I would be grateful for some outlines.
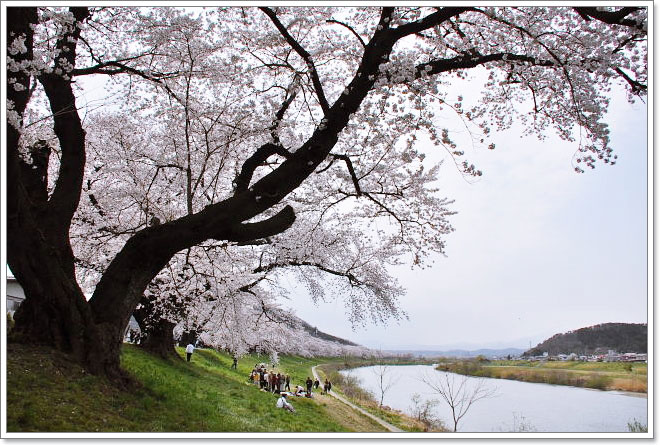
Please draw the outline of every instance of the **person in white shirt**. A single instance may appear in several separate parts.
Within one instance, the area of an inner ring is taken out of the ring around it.
[[[286,393],[282,393],[280,398],[278,400],[276,406],[278,408],[282,408],[287,410],[291,412],[295,412],[295,410],[293,406],[287,401],[287,395]]]
[[[191,357],[194,351],[194,347],[192,344],[188,344],[186,348],[186,354],[187,362],[190,362]]]

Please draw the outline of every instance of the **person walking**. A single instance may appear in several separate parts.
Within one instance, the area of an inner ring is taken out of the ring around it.
[[[186,356],[187,362],[190,362],[192,354],[193,354],[195,347],[194,349],[194,345],[190,344],[188,344],[186,348]]]
[[[233,358],[233,362],[231,368],[236,370],[237,368],[237,357],[234,356]]]
[[[315,378],[314,383],[314,389],[318,389],[320,384],[320,383],[318,379],[319,378]]]

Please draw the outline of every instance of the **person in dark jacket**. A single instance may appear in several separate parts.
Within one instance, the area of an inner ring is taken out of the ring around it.
[[[312,392],[312,388],[313,382],[310,377],[307,377],[306,384],[308,394]]]

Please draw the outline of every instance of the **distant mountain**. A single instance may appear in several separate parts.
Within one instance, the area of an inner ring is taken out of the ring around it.
[[[545,352],[551,355],[576,353],[586,355],[613,350],[624,353],[628,352],[647,353],[647,324],[617,323],[605,323],[555,335],[539,344],[535,347],[525,352],[525,355],[531,356],[540,355]]]
[[[408,350],[404,349],[398,350],[389,350],[385,352],[401,354],[409,354],[414,356],[431,357],[459,357],[463,358],[474,357],[481,355],[487,358],[505,357],[511,355],[512,357],[521,355],[524,351],[524,349],[514,348],[504,348],[502,349],[484,349],[470,350],[458,349],[439,351],[441,350]]]

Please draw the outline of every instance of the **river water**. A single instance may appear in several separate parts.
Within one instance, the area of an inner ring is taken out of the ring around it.
[[[497,379],[485,379],[486,387],[496,390],[494,396],[476,402],[459,422],[458,432],[628,432],[627,423],[636,419],[643,424],[647,425],[647,395],[612,391],[605,391],[565,386]],[[432,366],[422,365],[387,366],[384,380],[392,379],[395,383],[385,394],[384,405],[410,413],[412,394],[419,393],[423,400],[442,398],[421,381],[422,377],[443,378],[446,373],[434,370]],[[360,380],[361,386],[381,398],[375,367],[363,367],[340,372],[355,376]],[[435,413],[443,420],[448,428],[453,428],[452,413],[444,401],[435,408]],[[475,384],[476,378],[468,377],[467,385]],[[450,374],[450,378],[464,378],[455,374]]]

